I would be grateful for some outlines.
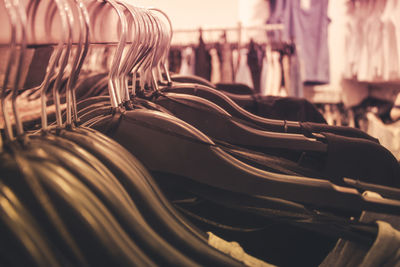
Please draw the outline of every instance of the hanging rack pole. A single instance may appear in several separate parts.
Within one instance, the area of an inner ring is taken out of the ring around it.
[[[264,24],[266,25],[248,26],[240,26],[241,30],[248,31],[252,30],[267,31],[283,30],[285,25],[281,24]],[[202,28],[203,33],[204,32],[225,31],[238,31],[239,29],[239,25],[238,27],[234,27],[208,28]],[[197,29],[177,29],[172,32],[176,33],[194,33],[199,31],[198,27]]]

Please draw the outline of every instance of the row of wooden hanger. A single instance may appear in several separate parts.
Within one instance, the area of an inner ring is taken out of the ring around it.
[[[219,104],[222,109],[215,106],[210,101],[200,104],[214,109],[212,117],[215,121],[213,123],[218,124],[217,114],[230,118],[246,120],[268,131],[262,131],[243,126],[237,127],[238,123],[233,121],[228,127],[232,133],[237,132],[238,142],[244,145],[253,145],[258,144],[265,147],[282,148],[288,149],[295,145],[298,149],[306,149],[321,152],[326,151],[326,145],[319,141],[322,137],[317,133],[312,137],[306,137],[301,134],[297,134],[301,127],[296,122],[272,120],[258,117],[243,110],[227,96],[208,86],[204,85],[189,86],[184,84],[174,84],[165,65],[172,37],[172,26],[168,18],[161,10],[137,8],[124,3],[117,3],[111,0],[103,2],[92,1],[84,8],[85,4],[80,1],[76,1],[79,11],[79,37],[73,59],[69,59],[74,41],[72,35],[74,22],[71,8],[66,8],[68,3],[60,0],[53,2],[52,8],[48,8],[48,17],[53,18],[55,14],[55,9],[59,11],[64,35],[59,41],[50,62],[46,76],[39,89],[42,102],[42,130],[48,129],[46,109],[47,95],[50,85],[50,79],[56,77],[52,89],[56,111],[56,118],[57,126],[72,125],[73,120],[78,121],[74,88],[91,41],[96,43],[96,39],[89,38],[89,32],[95,32],[96,16],[104,7],[110,6],[118,14],[119,41],[115,50],[110,70],[107,76],[108,90],[113,108],[117,108],[131,97],[137,94],[136,88],[128,83],[135,84],[137,76],[142,89],[151,87],[156,92],[161,92],[159,85],[166,84],[164,91],[187,93],[201,95]],[[38,3],[34,1],[29,2],[26,14],[21,4],[16,0],[11,1],[5,0],[6,6],[9,13],[12,27],[11,49],[2,91],[2,105],[5,124],[5,136],[7,140],[14,140],[13,127],[7,115],[5,102],[8,82],[7,78],[13,63],[20,67],[27,44],[27,22],[34,21]],[[382,200],[360,205],[365,199],[356,191],[335,186],[326,181],[305,179],[303,184],[301,178],[297,177],[292,182],[298,186],[299,193],[295,195],[287,193],[294,200],[304,201],[308,199],[313,202],[312,195],[300,193],[300,189],[303,185],[305,192],[312,189],[325,191],[338,196],[325,200],[329,204],[340,203],[339,199],[347,197],[358,200],[354,202],[356,206],[375,205],[379,206]],[[16,102],[20,85],[16,74],[11,92],[12,105],[16,123],[16,135],[23,137],[24,133]],[[267,186],[265,194],[271,193],[277,196],[282,196],[285,186],[291,184],[291,178],[283,179],[281,175],[263,173],[266,185],[268,181],[282,185],[282,191]],[[70,74],[66,87],[67,108],[65,125],[62,121],[62,113],[60,105],[60,84],[67,65],[70,61]],[[194,103],[199,100],[193,96],[183,100]],[[167,18],[169,25],[161,20]],[[193,122],[196,126],[203,122]],[[285,132],[285,134],[277,133],[277,131]],[[250,184],[251,178],[245,182]],[[54,76],[57,69],[58,75]],[[209,132],[214,132],[210,127]],[[177,98],[184,96],[173,96]],[[27,14],[31,14],[28,19]]]
[[[18,110],[17,98],[21,84],[17,74],[9,91],[7,78],[11,68],[15,67],[20,73],[27,44],[28,19],[22,4],[17,1],[4,1],[12,25],[10,49],[2,92],[3,116],[5,121],[4,142],[1,153],[0,198],[2,238],[0,243],[1,265],[12,266],[199,266],[203,265],[222,266],[242,266],[239,262],[209,247],[205,238],[181,217],[165,199],[141,163],[117,143],[96,131],[82,127],[73,127],[78,123],[75,108],[73,91],[89,47],[89,21],[88,10],[92,10],[95,14],[105,7],[112,7],[119,16],[121,29],[121,40],[116,49],[113,66],[108,74],[108,87],[113,98],[110,104],[119,105],[124,92],[120,87],[123,83],[120,66],[133,67],[119,64],[127,37],[126,12],[132,16],[141,12],[137,22],[142,20],[142,42],[131,43],[131,47],[140,45],[141,53],[150,54],[160,36],[144,34],[144,29],[155,31],[150,20],[157,20],[149,9],[141,9],[112,1],[102,2],[93,1],[89,2],[76,1],[74,6],[66,1],[51,1],[49,12],[53,3],[60,17],[64,31],[50,60],[44,81],[36,90],[42,99],[42,125],[39,133],[24,132]],[[46,113],[47,95],[52,88],[56,108],[56,127],[48,126]],[[67,120],[64,124],[60,102],[60,84],[65,81],[66,65],[71,69],[66,78]],[[75,18],[80,25],[78,29],[79,41],[75,50],[72,54],[72,26]],[[12,123],[5,110],[9,94],[11,98],[16,127]],[[141,55],[130,59],[150,64],[152,60]],[[35,10],[36,1],[31,1],[27,10]],[[74,16],[71,10],[76,10],[79,16]]]

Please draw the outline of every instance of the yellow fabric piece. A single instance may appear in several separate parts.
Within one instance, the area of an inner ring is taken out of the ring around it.
[[[246,253],[240,245],[236,242],[229,242],[217,236],[210,232],[207,232],[209,236],[208,243],[211,246],[219,250],[224,253],[229,255],[233,258],[243,263],[248,266],[255,267],[273,267],[276,265],[269,264]]]

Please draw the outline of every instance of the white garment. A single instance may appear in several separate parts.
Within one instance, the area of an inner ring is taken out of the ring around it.
[[[398,93],[395,99],[393,108],[391,109],[390,116],[393,121],[400,119],[400,93]],[[398,140],[400,140],[399,138]],[[400,139],[400,136],[399,137]]]
[[[349,72],[347,77],[350,78],[356,77],[358,73],[363,52],[366,48],[364,40],[363,19],[363,10],[359,7],[353,7],[348,17],[347,29],[346,42],[346,56],[347,64]],[[361,3],[355,2],[359,5]]]
[[[246,253],[240,245],[236,242],[229,242],[215,235],[211,232],[207,232],[208,236],[209,234],[208,243],[209,245],[239,261],[243,263],[244,265],[252,267],[273,267],[276,265],[269,264]]]
[[[269,47],[266,52],[266,56],[268,64],[268,68],[266,80],[266,95],[273,95],[274,91],[274,80],[276,68],[275,67],[275,63],[273,57],[273,53],[270,47]]]
[[[240,61],[236,72],[235,79],[235,83],[239,83],[244,84],[248,86],[253,89],[254,89],[254,84],[252,78],[251,71],[247,63],[247,57],[248,49],[244,48],[240,49]]]
[[[211,83],[215,84],[220,83],[221,79],[221,69],[220,71],[221,66],[217,50],[215,48],[211,48],[209,52],[211,57]]]
[[[384,60],[385,64],[383,74],[383,80],[387,81],[388,80],[394,80],[398,78],[400,73],[399,72],[399,62],[397,42],[396,35],[396,30],[393,18],[391,17],[394,7],[395,1],[387,0],[385,8],[381,16],[381,19],[384,25],[383,32],[383,44]]]
[[[268,60],[266,54],[263,59],[261,72],[260,77],[260,94],[263,95],[267,95],[267,85],[268,69]]]
[[[349,18],[346,24],[345,45],[346,49],[344,51],[344,56],[343,58],[345,62],[344,64],[344,68],[343,77],[349,79],[353,78],[356,72],[354,69],[355,68],[354,63],[354,59],[351,57],[355,55],[350,52],[353,51],[352,47],[354,46],[355,39],[357,39],[352,36],[352,32],[354,32],[354,28],[355,22],[354,16],[349,16]]]
[[[366,116],[367,120],[366,123],[362,124],[362,129],[372,136],[378,139],[381,145],[385,147],[400,161],[400,121],[395,122],[391,124],[384,124],[381,119],[374,114],[370,112]]]
[[[369,2],[365,1],[360,3],[360,9],[356,11],[361,15],[358,18],[357,27],[356,31],[362,36],[359,41],[358,45],[360,52],[360,56],[356,62],[358,66],[357,71],[357,79],[361,81],[369,81],[368,73],[369,74],[370,48],[367,37],[373,34],[369,32],[369,26],[371,19],[371,13],[368,8]]]
[[[181,53],[182,61],[180,70],[179,74],[184,75],[194,75],[195,73],[195,55],[194,51],[192,47],[186,47]]]
[[[239,66],[238,62],[239,56],[239,54],[238,49],[233,49],[232,52],[232,60],[233,76],[233,81],[235,80],[235,76],[238,68]]]
[[[270,94],[274,96],[279,96],[280,94],[281,89],[282,85],[282,67],[280,63],[280,53],[273,50],[272,55],[273,72],[271,88],[271,92]]]
[[[400,9],[399,0],[387,0],[385,1],[356,1],[354,5],[349,10],[348,35],[346,38],[346,64],[345,77],[352,78],[355,73],[358,81],[383,81],[396,80],[400,78],[400,22],[399,15]]]
[[[395,31],[397,46],[397,52],[398,60],[399,64],[398,77],[400,77],[400,16],[399,18],[400,10],[400,1],[398,0],[392,0],[393,4],[392,12],[390,14],[391,20],[395,27]]]
[[[385,1],[375,1],[371,8],[373,9],[371,17],[370,15],[370,20],[367,38],[369,47],[369,60],[368,79],[371,81],[381,81],[383,78],[383,73],[385,62],[383,43],[382,41],[384,37],[383,33],[384,25],[380,18],[385,6],[384,7]]]

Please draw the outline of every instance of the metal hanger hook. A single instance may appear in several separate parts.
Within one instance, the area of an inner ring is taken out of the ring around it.
[[[17,19],[17,13],[11,2],[8,0],[4,0],[5,7],[7,12],[6,12],[9,19],[11,31],[10,45],[10,51],[8,59],[7,57],[7,62],[5,74],[3,82],[3,86],[1,94],[1,106],[3,115],[4,123],[5,134],[6,140],[10,141],[14,139],[13,130],[11,120],[8,114],[6,103],[7,94],[6,92],[13,62],[15,62],[16,46],[16,41]]]
[[[17,20],[19,24],[20,34],[20,51],[17,62],[16,69],[16,73],[14,79],[12,91],[12,108],[15,120],[17,136],[22,136],[24,132],[21,118],[19,112],[17,104],[17,98],[19,90],[22,86],[22,81],[21,77],[23,62],[24,61],[27,48],[27,36],[26,32],[27,26],[27,18],[25,10],[23,6],[21,5],[19,0],[13,0],[13,4],[17,14]]]
[[[121,32],[120,36],[116,51],[114,55],[109,74],[109,91],[111,102],[112,107],[116,108],[121,103],[121,99],[119,90],[118,86],[118,80],[119,68],[125,46],[126,46],[127,33],[128,29],[127,22],[125,14],[121,11],[120,6],[113,0],[103,0],[107,3],[111,5],[111,6],[116,12],[118,16],[121,29],[120,32]]]
[[[63,53],[60,59],[61,64],[60,65],[58,74],[55,81],[52,89],[54,102],[55,106],[56,118],[57,126],[60,127],[62,126],[62,116],[60,96],[61,83],[68,61],[72,48],[73,37],[72,33],[74,22],[74,18],[71,9],[67,0],[55,0],[57,4],[62,5],[65,12],[65,16],[67,31],[65,34],[65,38],[66,48]]]
[[[169,42],[167,43],[167,47],[165,50],[164,56],[163,57],[160,61],[160,65],[161,64],[167,79],[168,84],[172,84],[172,80],[167,66],[167,61],[173,36],[173,28],[172,23],[168,15],[163,11],[157,8],[150,7],[149,10],[157,11],[158,12],[164,16],[167,20],[168,21],[170,30],[169,35]]]
[[[41,105],[41,110],[42,130],[46,131],[48,127],[46,110],[47,104],[47,91],[50,85],[50,80],[53,75],[55,68],[58,63],[63,52],[63,46],[67,41],[68,24],[66,11],[64,6],[60,0],[56,0],[55,3],[61,19],[62,34],[63,33],[62,37],[58,40],[58,44],[56,48],[56,52],[52,56],[50,60],[48,68],[43,82],[40,89]],[[48,33],[50,37],[50,35],[52,34]]]
[[[74,119],[75,123],[78,123],[78,117],[77,104],[75,92],[75,88],[78,77],[83,65],[83,63],[87,55],[89,48],[90,23],[90,19],[88,11],[83,1],[79,0],[74,0],[76,1],[79,15],[80,27],[79,39],[78,43],[79,43],[77,52],[80,56],[78,64],[75,71],[71,70],[71,75],[69,80],[67,84],[67,98],[70,97],[70,102],[67,101],[67,116],[66,125],[68,126],[72,124],[71,112],[73,112]]]

